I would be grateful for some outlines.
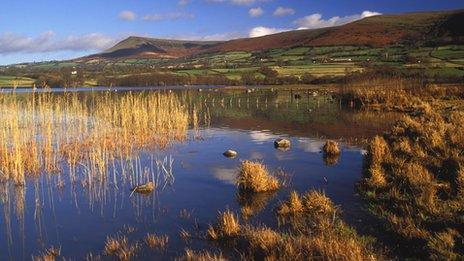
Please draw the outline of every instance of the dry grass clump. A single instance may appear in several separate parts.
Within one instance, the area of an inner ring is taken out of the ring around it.
[[[136,254],[139,248],[138,244],[130,245],[126,236],[120,236],[118,237],[108,237],[105,244],[104,254],[109,256],[113,256],[119,260],[125,261],[127,260],[131,260]]]
[[[157,248],[158,249],[164,249],[166,248],[168,244],[169,238],[167,235],[158,236],[154,234],[147,234],[144,240],[147,246],[153,249]]]
[[[237,217],[228,209],[226,212],[220,213],[217,221],[215,225],[209,227],[207,233],[209,238],[215,240],[231,238],[237,236],[239,233],[241,228]]]
[[[370,200],[372,211],[380,218],[384,220],[387,229],[398,234],[403,241],[403,245],[409,246],[411,256],[418,258],[447,259],[464,259],[463,233],[464,221],[462,217],[464,202],[464,155],[464,112],[454,112],[443,116],[430,109],[426,109],[419,115],[415,117],[406,117],[397,122],[390,132],[381,137],[374,138],[370,144],[365,161],[365,174],[359,188],[363,195]]]
[[[340,155],[341,151],[340,151],[338,143],[332,140],[327,140],[323,148],[323,151],[325,155],[330,156],[336,156]]]
[[[61,249],[59,248],[51,247],[44,252],[38,256],[33,256],[32,259],[34,261],[55,261],[61,254]]]
[[[280,186],[278,179],[270,175],[267,169],[263,164],[259,162],[243,161],[240,167],[239,174],[237,180],[237,184],[240,189],[244,191],[254,192],[258,193],[259,192],[276,191]]]
[[[292,191],[288,200],[281,203],[277,210],[278,214],[281,215],[285,215],[299,213],[304,211],[302,200],[296,191]]]
[[[190,249],[187,249],[184,256],[179,260],[192,261],[226,261],[227,259],[223,257],[221,253],[219,254],[211,253],[207,251],[203,251],[197,252]]]

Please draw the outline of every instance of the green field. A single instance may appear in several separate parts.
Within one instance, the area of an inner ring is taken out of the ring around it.
[[[279,76],[301,76],[308,73],[315,77],[342,76],[352,72],[362,71],[367,64],[392,66],[407,71],[421,71],[430,76],[455,77],[461,77],[464,72],[464,45],[450,45],[435,47],[420,47],[414,48],[402,45],[394,45],[381,48],[364,46],[336,46],[302,47],[285,48],[251,52],[238,51],[219,53],[203,53],[198,55],[173,59],[161,58],[124,58],[113,60],[55,61],[16,65],[18,70],[30,73],[55,70],[59,71],[65,68],[73,67],[88,71],[92,78],[86,79],[87,83],[95,84],[98,73],[109,73],[113,75],[121,75],[142,74],[157,71],[183,76],[223,76],[233,80],[240,80],[244,72],[253,73],[258,78],[264,77],[258,70],[263,66],[267,66],[277,71]],[[16,78],[13,76],[1,76],[0,81],[1,86],[11,87],[16,84],[22,86],[30,86],[34,80],[29,78]],[[4,75],[12,75],[5,71]]]
[[[1,76],[0,74],[0,88],[3,87],[31,87],[33,84],[35,80],[30,78],[23,77],[7,76]]]

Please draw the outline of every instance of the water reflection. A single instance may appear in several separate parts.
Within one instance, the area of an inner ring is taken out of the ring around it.
[[[117,234],[129,225],[135,229],[128,237],[133,241],[142,238],[147,232],[169,235],[169,245],[159,258],[173,258],[186,247],[205,246],[207,242],[193,240],[187,244],[178,236],[180,229],[196,227],[205,228],[216,216],[218,211],[228,208],[242,215],[248,222],[263,223],[270,226],[276,226],[273,214],[274,205],[287,196],[290,190],[305,191],[311,188],[323,189],[336,203],[342,205],[347,216],[354,218],[359,201],[353,191],[353,184],[359,178],[362,166],[362,150],[351,141],[372,136],[387,128],[394,118],[393,116],[343,110],[331,96],[313,96],[304,92],[300,94],[301,99],[294,99],[295,93],[274,91],[249,92],[225,90],[219,92],[206,90],[202,92],[186,91],[176,93],[189,112],[197,111],[196,128],[190,131],[183,142],[175,143],[163,150],[150,148],[136,149],[134,154],[110,159],[103,169],[94,164],[77,164],[73,166],[63,162],[60,173],[47,174],[34,178],[27,178],[25,186],[17,186],[7,181],[0,182],[0,200],[2,214],[0,218],[0,260],[26,259],[52,246],[61,246],[63,257],[82,260],[89,253],[101,253],[107,236]],[[293,177],[290,185],[277,192],[252,195],[237,193],[235,179],[240,160],[261,160],[272,171],[282,169]],[[342,155],[337,158],[324,158],[320,151],[326,138],[350,140],[342,145]],[[131,194],[130,188],[153,180],[157,189],[150,195]],[[292,146],[287,152],[274,149],[273,142],[277,137],[286,137],[292,141]],[[238,150],[238,157],[231,159],[221,156],[226,149]],[[143,251],[138,258],[149,260],[152,254]],[[91,92],[79,95],[100,95]]]

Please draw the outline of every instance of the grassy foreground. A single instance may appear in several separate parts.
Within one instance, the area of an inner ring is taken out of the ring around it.
[[[442,115],[426,106],[419,116],[413,117],[407,116],[397,122],[391,131],[383,136],[374,138],[369,147],[366,159],[365,176],[360,185],[360,190],[370,203],[371,211],[384,221],[386,229],[396,234],[403,242],[411,255],[421,258],[430,258],[440,260],[447,259],[458,260],[464,258],[464,243],[463,239],[464,229],[464,159],[463,155],[464,147],[464,112],[454,112]]]

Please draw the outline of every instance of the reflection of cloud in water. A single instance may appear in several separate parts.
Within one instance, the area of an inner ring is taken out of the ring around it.
[[[298,138],[298,143],[297,147],[302,149],[306,152],[317,153],[319,153],[324,145],[325,142],[320,140],[308,139],[304,138],[300,138],[299,140]]]
[[[252,141],[253,142],[258,144],[262,144],[266,142],[267,142],[273,141],[279,136],[268,133],[260,131],[250,131],[249,134]]]
[[[275,153],[274,154],[277,160],[279,161],[283,161],[294,160],[296,159],[296,155],[295,155],[290,151],[284,151],[277,149],[275,149]]]
[[[213,167],[212,170],[213,176],[220,181],[221,181],[227,184],[232,184],[234,186],[237,175],[237,169],[233,168],[229,168]]]
[[[265,158],[265,154],[261,152],[253,151],[250,154],[250,159],[253,160],[261,160]]]

